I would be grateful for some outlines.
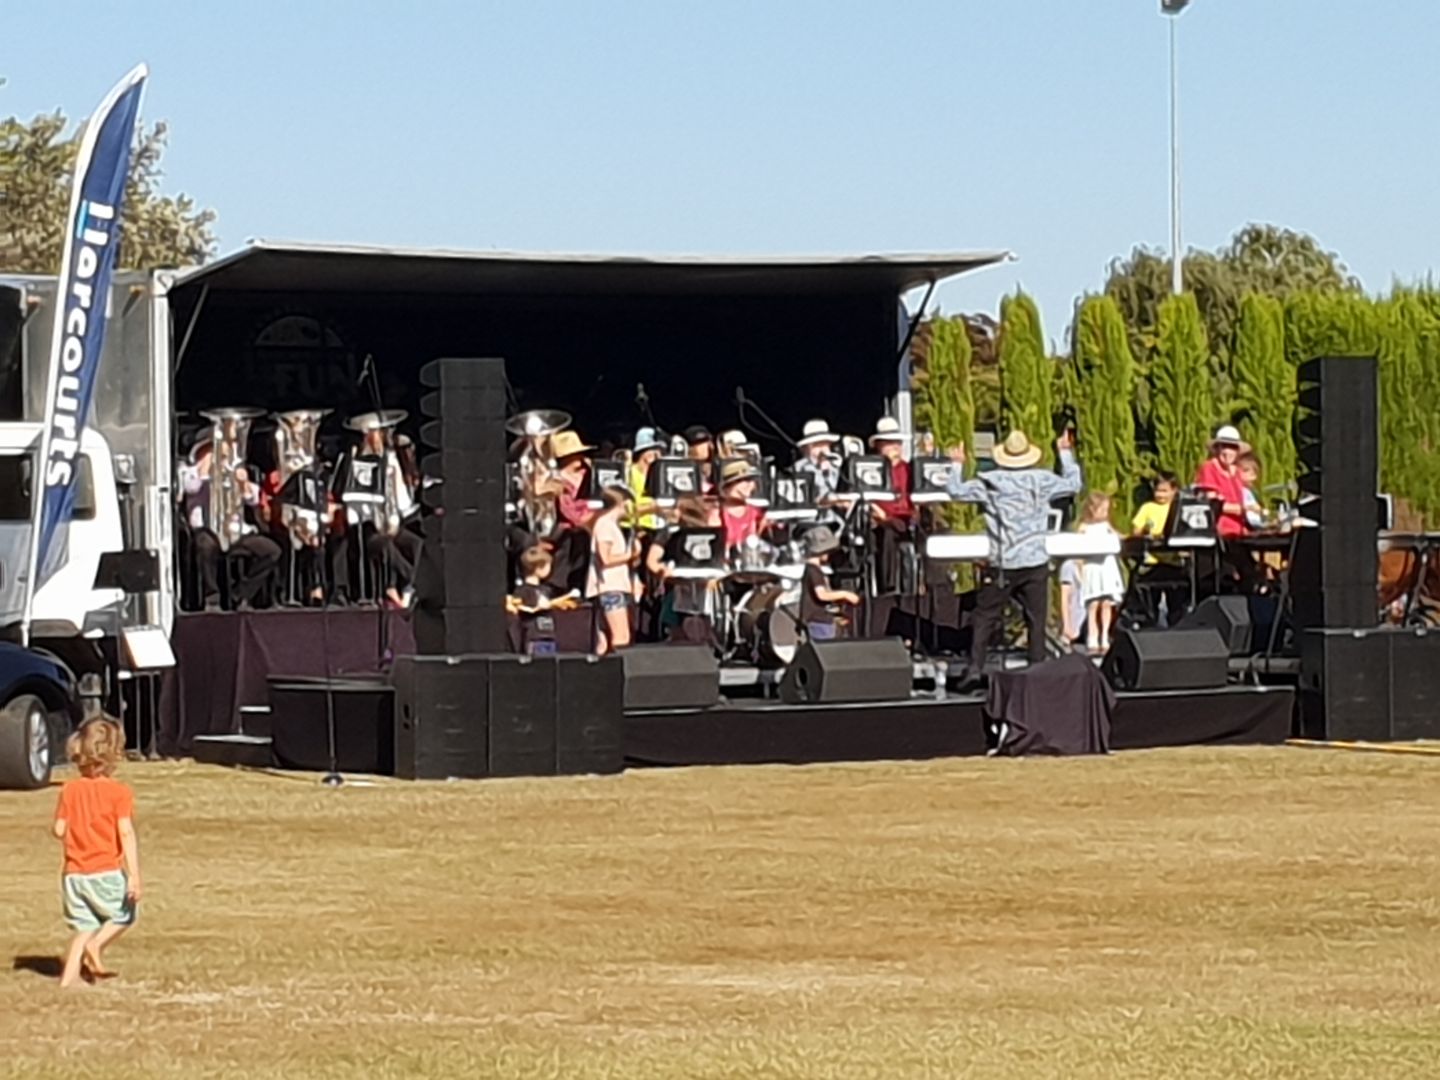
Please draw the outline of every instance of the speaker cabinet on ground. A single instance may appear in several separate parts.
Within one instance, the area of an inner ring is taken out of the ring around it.
[[[1344,741],[1375,741],[1433,739],[1440,736],[1440,633],[1392,628],[1362,629],[1311,629],[1302,634],[1300,692],[1302,734],[1307,738]]]
[[[395,775],[408,779],[479,778],[489,775],[486,666],[456,658],[440,656],[397,656],[391,674],[394,696]]]
[[[619,773],[624,766],[623,724],[624,720],[625,668],[618,656],[560,655],[552,660],[558,667],[556,710],[556,771],[562,775]]]
[[[1195,629],[1214,628],[1226,643],[1231,656],[1247,656],[1251,653],[1253,638],[1249,596],[1209,596],[1194,610],[1176,624],[1175,629]]]
[[[469,778],[618,772],[623,766],[623,666],[619,658],[579,656],[537,657],[498,654],[492,655],[398,657],[393,670],[395,774],[410,779]]]
[[[807,642],[800,647],[781,680],[780,697],[786,704],[845,703],[907,700],[910,696],[913,683],[913,664],[909,651],[900,639]]]
[[[707,708],[717,704],[719,695],[719,667],[713,650],[707,645],[659,644],[634,646],[622,652],[625,679],[624,704],[626,709]]]
[[[1115,688],[1121,690],[1169,690],[1218,688],[1227,684],[1230,647],[1213,626],[1192,629],[1138,630],[1122,629],[1114,640],[1103,664],[1102,672]]]
[[[333,706],[335,737],[335,765],[340,771],[386,775],[394,772],[393,690],[382,676],[358,677],[271,677],[267,680],[270,711],[268,720],[274,758],[280,767],[325,772],[331,765],[329,733],[330,710]]]

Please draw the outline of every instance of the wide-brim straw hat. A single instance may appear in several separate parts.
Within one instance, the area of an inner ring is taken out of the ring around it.
[[[1238,429],[1232,425],[1224,425],[1216,430],[1215,434],[1208,443],[1208,448],[1211,453],[1219,446],[1235,446],[1241,454],[1248,453],[1251,449],[1250,444],[1244,441]]]
[[[1031,442],[1025,433],[1017,429],[1010,432],[1002,443],[994,448],[993,455],[996,464],[1003,468],[1014,469],[1030,468],[1039,463],[1043,456],[1043,450]]]
[[[746,480],[757,479],[760,474],[748,460],[733,460],[726,463],[721,470],[721,486],[726,486]]]
[[[551,438],[551,455],[558,460],[595,450],[593,446],[584,443],[580,436],[574,432],[566,430],[555,434]]]
[[[869,444],[873,446],[880,442],[895,442],[908,443],[911,437],[909,433],[902,430],[900,423],[896,418],[886,416],[881,418],[877,423],[875,432],[869,437]]]
[[[827,422],[820,419],[813,419],[806,422],[802,431],[802,436],[797,445],[802,447],[821,442],[836,443],[840,441],[841,436],[831,431]]]

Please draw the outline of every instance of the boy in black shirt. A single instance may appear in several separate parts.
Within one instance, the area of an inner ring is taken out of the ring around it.
[[[536,546],[523,551],[519,561],[522,583],[507,600],[508,609],[519,616],[521,651],[528,655],[552,655],[556,650],[554,617],[550,612],[576,606],[570,597],[558,595],[558,590],[548,582],[553,566],[553,556],[542,547]]]
[[[831,604],[859,605],[861,599],[855,592],[831,589],[824,567],[832,553],[840,547],[840,542],[833,529],[826,525],[817,525],[804,534],[807,556],[801,583],[800,622],[806,629],[811,640],[822,641],[833,640],[836,635],[835,614]]]

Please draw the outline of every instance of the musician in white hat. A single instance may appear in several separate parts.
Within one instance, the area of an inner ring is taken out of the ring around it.
[[[803,473],[813,477],[816,502],[821,509],[818,520],[826,524],[839,525],[841,513],[853,503],[853,497],[841,494],[839,490],[841,479],[840,459],[834,448],[841,440],[823,419],[811,419],[804,424],[801,437],[796,444],[802,455],[795,463],[794,470],[797,474]]]
[[[410,446],[407,438],[395,435],[395,430],[407,417],[403,410],[384,410],[352,417],[345,426],[361,433],[361,442],[340,471],[345,488],[341,496],[349,526],[337,547],[332,563],[336,582],[345,581],[351,536],[360,536],[368,559],[383,571],[383,599],[394,607],[407,607],[422,539],[405,526],[416,511],[414,473],[402,459],[402,451]]]
[[[911,480],[909,463],[904,459],[904,451],[910,439],[897,419],[886,416],[879,419],[869,442],[871,449],[885,459],[889,469],[890,489],[897,496],[892,500],[869,503],[875,533],[876,579],[878,591],[882,593],[900,591],[902,587],[905,545],[912,540],[917,514],[910,496]]]
[[[1235,427],[1227,424],[1217,430],[1208,447],[1210,455],[1197,472],[1194,485],[1222,502],[1221,511],[1217,521],[1217,532],[1222,540],[1242,536],[1248,531],[1245,514],[1246,488],[1238,460],[1251,449]]]
[[[970,480],[963,480],[964,446],[953,448],[949,454],[956,466],[948,488],[953,499],[982,506],[990,540],[991,560],[983,575],[972,620],[972,646],[964,682],[976,682],[982,674],[993,635],[1000,625],[1007,597],[1017,599],[1026,623],[1028,657],[1032,664],[1044,661],[1049,595],[1049,559],[1045,543],[1050,505],[1055,499],[1078,494],[1084,482],[1073,453],[1070,432],[1063,433],[1056,443],[1061,465],[1061,474],[1039,467],[1044,452],[1021,431],[1014,430],[993,450],[997,469]]]

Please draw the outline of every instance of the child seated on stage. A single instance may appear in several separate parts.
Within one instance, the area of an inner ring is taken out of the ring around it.
[[[1173,473],[1162,471],[1157,473],[1152,484],[1152,498],[1138,509],[1131,522],[1132,536],[1159,539],[1164,536],[1172,506],[1178,492],[1178,481]],[[1156,560],[1153,555],[1147,557],[1147,563],[1152,563]]]
[[[824,567],[831,554],[840,548],[840,542],[833,529],[826,525],[816,525],[805,533],[804,540],[807,556],[801,582],[800,619],[811,640],[822,641],[835,639],[836,633],[836,616],[830,605],[842,604],[852,606],[859,605],[861,599],[854,591],[831,589]]]
[[[553,568],[553,555],[543,547],[533,545],[522,553],[519,560],[522,583],[507,600],[507,609],[520,618],[520,650],[527,655],[550,655],[556,651],[556,633],[552,611],[571,610],[577,606],[573,594],[559,595],[558,589],[549,581]]]
[[[1267,518],[1255,490],[1260,482],[1260,464],[1257,457],[1252,453],[1244,453],[1237,460],[1237,466],[1243,486],[1243,503],[1244,515],[1247,526],[1256,530],[1263,529],[1267,524]]]
[[[1124,598],[1125,588],[1118,560],[1115,554],[1085,558],[1082,569],[1082,595],[1087,612],[1086,641],[1087,651],[1104,653],[1110,647],[1110,632],[1117,608]],[[1092,492],[1087,499],[1078,531],[1083,533],[1119,535],[1110,523],[1111,497],[1103,492]]]

